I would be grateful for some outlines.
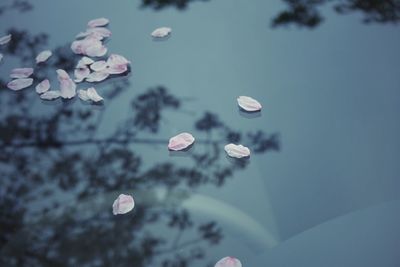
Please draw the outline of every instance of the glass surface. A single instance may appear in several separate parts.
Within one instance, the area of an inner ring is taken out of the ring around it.
[[[3,56],[0,69],[0,266],[132,266],[195,267],[212,266],[224,256],[235,256],[246,266],[301,266],[322,266],[320,261],[297,261],[307,247],[337,236],[336,232],[350,233],[357,226],[343,223],[342,228],[333,227],[343,215],[351,223],[355,217],[361,228],[363,224],[359,211],[374,207],[366,219],[393,213],[383,203],[399,199],[400,147],[400,64],[399,3],[395,0],[393,7],[374,5],[370,8],[352,3],[358,1],[321,1],[305,10],[293,12],[287,1],[243,0],[174,1],[138,0],[107,1],[103,0],[34,1],[2,0],[0,4],[0,37],[12,33],[13,41],[0,47]],[[79,99],[46,101],[40,99],[34,88],[39,81],[49,78],[52,89],[59,89],[56,70],[65,69],[72,75],[80,56],[72,53],[70,46],[76,35],[85,30],[88,21],[100,17],[110,18],[111,37],[105,41],[109,54],[121,54],[132,62],[129,73],[112,77],[101,83],[78,83],[78,90],[94,86],[105,101],[99,104],[84,102]],[[326,260],[326,267],[336,262],[349,267],[360,261],[366,266],[377,266],[375,261],[357,260],[370,254],[361,234],[343,240],[342,246],[350,250],[356,246],[360,252],[348,255],[349,261]],[[18,92],[7,89],[10,71],[18,67],[35,67],[34,85]],[[169,137],[188,131],[196,138],[194,145],[185,151],[174,152],[167,149]],[[119,194],[132,194],[135,200],[135,208],[128,214],[113,216],[112,205]],[[400,232],[395,223],[382,224],[376,234],[382,246],[393,246]],[[234,159],[227,156],[223,147],[229,143],[239,143],[251,148],[251,158]],[[240,110],[235,99],[242,95],[254,97],[264,106],[261,112],[251,113]],[[400,256],[393,250],[375,250],[378,259],[385,257],[384,266],[399,266]],[[172,34],[164,40],[154,40],[149,33],[161,26],[172,27]],[[47,63],[35,65],[35,55],[46,49],[54,51]],[[331,245],[331,257],[344,257]],[[400,204],[395,201],[390,204],[398,209]],[[301,6],[305,1],[290,1]]]

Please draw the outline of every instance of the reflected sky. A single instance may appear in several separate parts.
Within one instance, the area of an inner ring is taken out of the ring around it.
[[[150,169],[160,163],[168,162],[175,166],[192,166],[194,155],[211,153],[216,149],[205,144],[210,140],[223,140],[217,147],[219,165],[232,167],[236,165],[223,154],[224,139],[221,128],[211,132],[198,130],[196,124],[207,110],[217,115],[218,119],[235,131],[243,133],[260,130],[269,134],[276,134],[280,148],[253,155],[244,167],[236,167],[233,175],[221,187],[208,182],[184,194],[173,191],[169,197],[179,210],[183,207],[188,208],[194,222],[199,224],[215,221],[223,232],[223,238],[204,258],[194,262],[189,266],[206,266],[227,255],[235,255],[244,263],[260,264],[264,252],[306,230],[341,215],[379,203],[398,198],[400,164],[400,152],[398,115],[400,111],[400,57],[398,50],[400,43],[399,26],[392,24],[362,24],[363,14],[339,15],[329,6],[318,7],[326,20],[312,30],[294,26],[271,28],[271,21],[287,6],[281,1],[227,1],[223,0],[191,1],[183,11],[169,6],[156,11],[150,6],[143,9],[141,1],[125,0],[115,3],[103,0],[35,1],[32,11],[21,13],[13,8],[0,15],[0,36],[9,29],[26,30],[30,35],[48,34],[48,49],[66,45],[84,28],[89,19],[104,16],[111,20],[110,29],[113,34],[107,44],[110,51],[124,55],[133,62],[132,71],[128,76],[109,80],[97,87],[99,93],[103,92],[107,97],[104,106],[86,106],[76,99],[68,107],[74,110],[90,111],[93,124],[97,126],[95,137],[99,139],[106,138],[125,126],[127,119],[146,109],[138,99],[139,107],[132,110],[132,100],[160,87],[165,87],[168,93],[181,101],[178,109],[168,105],[163,111],[155,133],[150,128],[136,129],[135,138],[140,141],[128,146],[141,160],[141,168]],[[164,141],[182,131],[192,132],[200,142],[184,153],[168,153]],[[240,95],[249,95],[263,103],[263,113],[249,114],[238,110],[236,99]],[[17,56],[29,56],[28,51],[13,57],[6,55],[0,66],[0,78],[6,82],[10,69],[21,66]],[[64,105],[61,101],[44,102],[36,100],[33,108],[34,114],[50,114]],[[112,189],[98,194],[100,209],[108,212],[114,196],[122,192]],[[161,42],[152,40],[150,33],[159,26],[169,26],[174,30],[170,38]],[[149,196],[142,204],[152,210],[155,202],[147,188],[138,188],[138,208],[141,195]],[[174,240],[174,236],[169,237],[159,221],[147,230],[140,228],[141,235],[149,231]],[[251,230],[246,237],[245,227],[258,228],[273,241],[258,242]],[[148,185],[162,193],[164,186],[155,178]],[[7,90],[0,94],[14,100],[19,96]],[[77,146],[83,154],[90,154],[90,146]],[[198,234],[190,231],[182,242],[188,242]],[[3,114],[17,110],[18,104],[4,109]],[[69,137],[85,136],[85,132],[74,131]],[[132,222],[134,216],[119,222],[124,226]],[[27,99],[36,97],[33,92],[23,92]],[[217,214],[215,203],[221,203],[221,213]],[[119,190],[131,190],[131,182]],[[64,226],[69,220],[54,219]],[[162,259],[155,257],[153,264],[161,264]],[[68,194],[58,196],[60,200],[68,199]],[[43,159],[37,158],[39,164],[47,165]],[[124,158],[133,155],[121,153],[120,157]],[[255,136],[247,138],[258,144]],[[152,266],[145,262],[136,261],[145,266]]]

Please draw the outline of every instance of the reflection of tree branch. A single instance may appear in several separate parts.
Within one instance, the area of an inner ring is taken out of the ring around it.
[[[149,144],[160,144],[164,145],[168,144],[168,139],[155,139],[137,138],[119,139],[109,138],[104,139],[89,139],[69,141],[63,141],[57,142],[59,141],[49,142],[30,142],[14,144],[5,144],[0,146],[0,149],[10,148],[8,147],[17,148],[31,147],[50,148],[54,147],[56,148],[69,146],[88,145],[118,144],[123,145],[132,143]],[[196,144],[202,144],[206,145],[211,144],[225,144],[224,140],[203,140],[199,139],[201,140],[196,140]]]
[[[177,251],[181,250],[185,248],[199,243],[203,241],[205,241],[201,238],[197,238],[192,240],[186,241],[178,245],[172,247],[168,249],[156,251],[155,254],[159,254],[157,255],[164,254],[173,253]]]

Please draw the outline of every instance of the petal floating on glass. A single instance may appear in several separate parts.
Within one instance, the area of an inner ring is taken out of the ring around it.
[[[7,35],[2,37],[0,37],[0,45],[4,45],[11,41],[12,37],[12,35],[10,34]]]
[[[79,91],[78,89],[78,96],[81,100],[85,101],[89,101],[90,99],[88,96],[87,91],[85,90],[80,89]]]
[[[56,71],[58,75],[58,79],[60,84],[60,94],[62,98],[69,99],[73,98],[76,94],[76,84],[72,80],[66,71],[61,69],[59,69]]]
[[[94,87],[92,87],[87,89],[87,95],[91,101],[92,100],[94,102],[99,102],[103,100],[103,99],[97,92]]]
[[[237,258],[231,257],[228,256],[223,258],[216,263],[214,267],[242,267],[242,265],[240,261]]]
[[[87,82],[100,82],[108,78],[109,74],[107,71],[101,71],[97,72],[94,72],[90,73],[90,74],[86,79]]]
[[[36,58],[36,63],[38,64],[44,62],[45,62],[52,56],[52,52],[50,50],[47,50],[40,52]]]
[[[33,68],[16,68],[11,71],[10,76],[12,78],[26,78],[30,77],[33,73],[34,72]]]
[[[256,100],[250,97],[246,96],[239,96],[237,99],[238,104],[243,110],[251,112],[258,111],[262,109],[262,105]]]
[[[169,139],[168,149],[175,151],[183,150],[193,144],[195,140],[195,138],[189,133],[183,132],[185,133],[181,133]]]
[[[133,209],[135,205],[133,197],[129,195],[121,194],[120,194],[116,200],[114,202],[112,207],[113,209],[113,214],[116,215],[121,214],[125,214],[129,212]]]
[[[105,26],[109,24],[109,19],[105,18],[96,18],[98,19],[94,19],[89,21],[87,26],[90,28]]]
[[[94,60],[88,57],[84,56],[78,61],[76,68],[82,68],[87,67],[87,66],[92,64],[93,62],[94,64]]]
[[[226,152],[230,157],[239,158],[249,157],[250,155],[250,149],[242,145],[230,144],[229,144],[224,147],[224,148]]]
[[[16,79],[12,81],[7,84],[7,87],[12,90],[17,91],[31,86],[33,82],[33,79],[31,78],[19,78],[21,79]]]
[[[37,85],[35,89],[38,94],[41,94],[49,90],[50,88],[50,83],[48,79],[46,79],[44,80]]]
[[[128,65],[131,63],[126,58],[120,55],[116,54],[111,54],[108,59],[107,61],[108,69],[107,69],[109,74],[120,74],[125,73],[128,69]]]
[[[85,67],[78,68],[74,70],[74,75],[75,77],[74,82],[78,83],[81,82],[90,75],[90,70],[87,66],[83,66]]]
[[[172,29],[168,27],[162,27],[155,29],[151,34],[152,37],[157,38],[162,38],[168,36],[172,31]]]
[[[53,100],[59,98],[61,96],[61,92],[57,90],[53,90],[55,91],[48,91],[40,95],[40,98],[44,100]]]
[[[97,61],[90,65],[90,69],[96,72],[105,70],[107,67],[107,62],[104,60],[99,60],[101,61]]]

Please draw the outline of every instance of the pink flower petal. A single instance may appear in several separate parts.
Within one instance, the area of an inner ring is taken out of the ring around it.
[[[215,267],[242,267],[242,265],[240,261],[236,258],[232,257],[224,257],[215,264]]]
[[[172,29],[168,27],[160,27],[162,28],[158,28],[154,30],[151,34],[152,37],[157,38],[162,38],[168,36],[172,31]]]
[[[100,82],[108,78],[109,74],[107,71],[102,71],[98,72],[92,72],[86,79],[87,82]]]
[[[87,89],[87,95],[91,101],[92,100],[94,102],[98,102],[104,100],[99,94],[98,96],[98,94],[94,87],[92,87]]]
[[[41,52],[40,52],[36,58],[36,63],[38,64],[46,61],[52,56],[52,52],[50,50],[46,50]]]
[[[78,62],[76,68],[86,68],[89,64],[90,66],[93,62],[94,64],[94,60],[91,59],[91,58],[85,56],[81,58]]]
[[[111,54],[107,61],[108,69],[108,73],[111,74],[121,74],[127,71],[128,69],[128,65],[131,63],[126,58],[120,55],[115,54]]]
[[[40,95],[40,98],[44,100],[53,100],[59,98],[61,96],[61,92],[57,90],[58,91],[48,91]]]
[[[33,68],[16,68],[11,71],[10,76],[12,78],[27,78],[33,74]]]
[[[135,205],[133,197],[129,195],[121,194],[120,194],[117,199],[113,202],[113,207],[112,205],[113,210],[113,214],[116,215],[121,214],[125,214],[129,212],[133,209]]]
[[[12,37],[12,35],[10,34],[7,35],[2,37],[0,37],[0,45],[4,45],[11,41]]]
[[[246,96],[239,96],[237,99],[238,105],[243,109],[246,111],[252,112],[261,110],[262,109],[262,105],[256,100],[250,97]]]
[[[7,85],[7,87],[12,90],[17,91],[28,87],[32,85],[33,81],[33,79],[31,78],[22,78],[11,81]]]
[[[90,71],[88,67],[85,66],[85,67],[75,69],[74,73],[75,79],[73,80],[77,83],[81,82],[90,75]]]
[[[230,157],[238,158],[249,157],[250,155],[250,149],[242,145],[229,144],[224,147],[224,148],[226,152]]]
[[[60,83],[60,94],[62,98],[66,98],[67,99],[73,98],[76,94],[76,85],[72,80],[66,71],[61,69],[59,69],[56,71],[58,75],[58,79]]]
[[[102,27],[96,27],[94,28],[90,28],[88,29],[84,32],[82,32],[77,35],[76,36],[77,39],[85,38],[91,38],[99,40],[99,41],[109,37],[113,34],[111,32],[109,29]]]
[[[35,89],[38,94],[41,94],[49,90],[50,88],[50,83],[48,79],[46,79],[44,80],[37,85]]]
[[[101,61],[94,62],[94,63],[90,65],[90,69],[96,72],[102,71],[106,69],[107,67],[107,62],[105,60],[101,60]]]
[[[182,150],[188,147],[194,143],[195,139],[190,133],[188,133],[184,132],[173,137],[169,140],[168,148],[171,150],[175,151]]]
[[[99,18],[91,20],[88,23],[88,27],[91,28],[105,26],[108,24],[109,24],[109,20],[106,18]]]
[[[71,49],[74,53],[79,54],[86,55],[92,57],[99,57],[104,56],[107,52],[107,47],[103,46],[102,42],[94,38],[90,37],[85,39],[81,40],[74,41],[71,45]]]

